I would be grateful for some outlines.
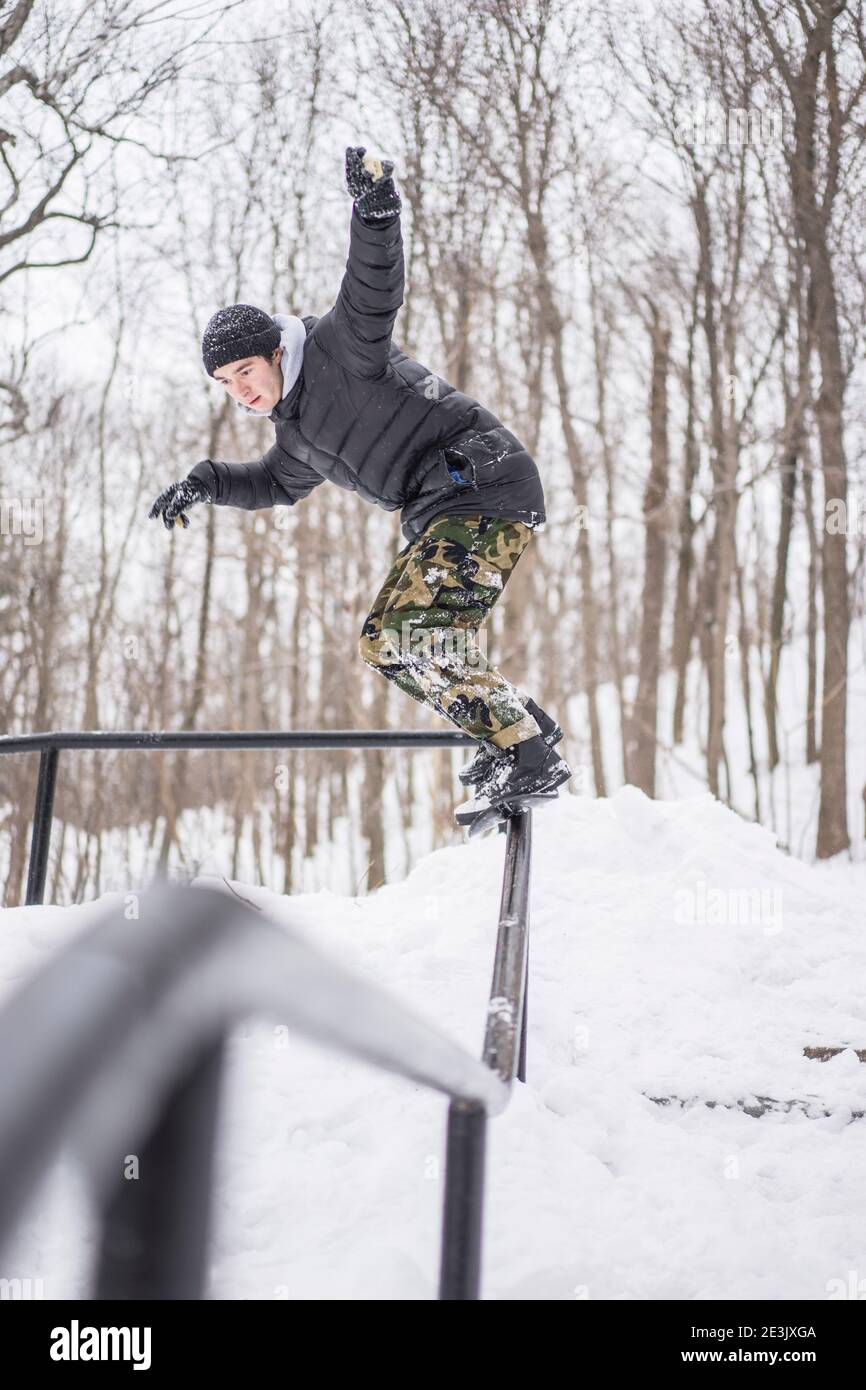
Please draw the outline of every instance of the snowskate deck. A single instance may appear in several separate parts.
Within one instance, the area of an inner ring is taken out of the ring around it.
[[[558,798],[558,791],[546,793],[536,793],[512,798],[509,802],[466,811],[456,810],[455,821],[466,830],[471,841],[496,827],[503,828],[507,820],[535,807],[545,805]]]

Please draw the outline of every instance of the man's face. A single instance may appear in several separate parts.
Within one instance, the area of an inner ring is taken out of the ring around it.
[[[233,398],[256,410],[270,413],[282,397],[283,382],[280,364],[281,350],[278,346],[268,360],[261,356],[249,357],[221,366],[214,373],[215,378]]]

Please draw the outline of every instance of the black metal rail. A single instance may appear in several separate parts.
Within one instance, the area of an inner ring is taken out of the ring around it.
[[[473,746],[476,741],[463,733],[400,731],[313,731],[288,732],[256,731],[65,731],[0,737],[0,753],[41,752],[35,802],[25,905],[43,903],[49,854],[59,756],[62,750],[103,750],[108,749],[167,750],[222,748],[269,749],[319,749],[416,748]]]

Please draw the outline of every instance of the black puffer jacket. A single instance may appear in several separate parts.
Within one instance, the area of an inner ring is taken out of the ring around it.
[[[260,460],[246,464],[204,460],[190,470],[210,488],[215,504],[251,509],[294,504],[325,479],[389,510],[402,509],[401,526],[407,541],[414,541],[434,517],[447,513],[481,513],[537,525],[545,520],[543,488],[535,462],[518,439],[487,409],[405,354],[390,338],[396,314],[403,301],[404,267],[399,214],[368,226],[353,207],[347,265],[335,306],[321,317],[303,317],[307,332],[300,378],[269,415],[276,427],[276,442]]]

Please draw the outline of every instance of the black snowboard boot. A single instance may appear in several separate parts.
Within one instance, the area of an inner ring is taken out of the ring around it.
[[[500,768],[502,758],[505,752],[489,740],[483,740],[470,763],[457,774],[462,784],[469,786],[475,784],[477,793],[481,795],[483,786],[494,771]],[[554,719],[544,711],[530,698],[522,702],[526,710],[538,723],[541,734],[548,746],[552,746],[562,738],[562,730]]]
[[[505,751],[493,743],[488,739],[481,741],[470,763],[459,771],[458,776],[462,784],[468,786],[475,784],[479,787],[490,777],[494,770],[500,767],[505,758]]]
[[[509,765],[503,775],[498,766],[492,776],[479,791],[479,795],[485,795],[492,805],[505,805],[513,798],[552,793],[573,775],[570,767],[544,738],[539,735],[513,745],[506,750]]]

